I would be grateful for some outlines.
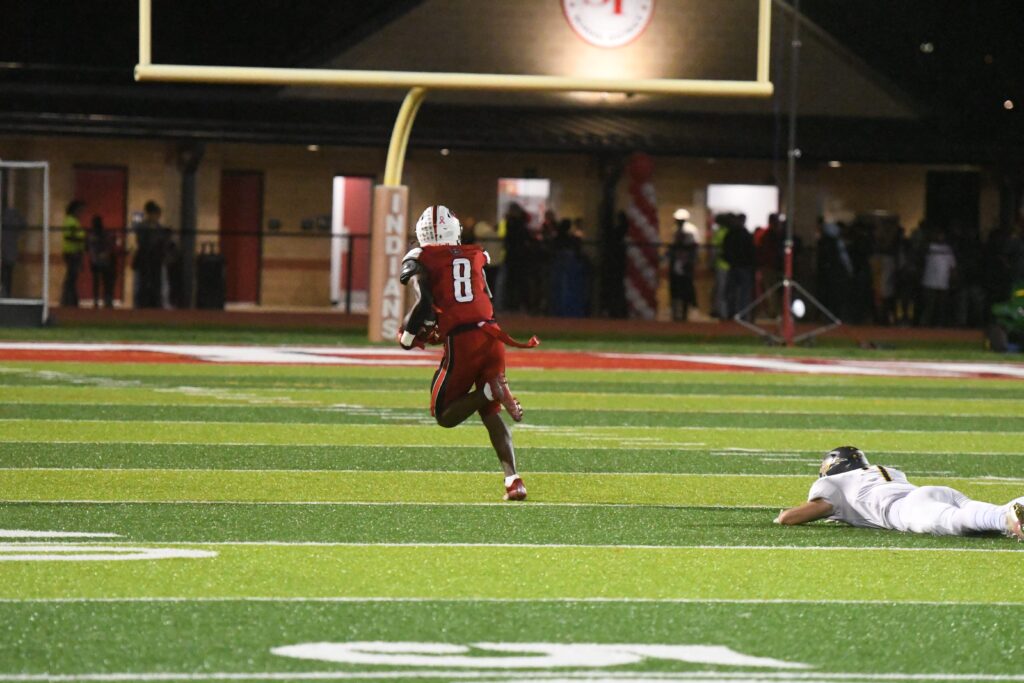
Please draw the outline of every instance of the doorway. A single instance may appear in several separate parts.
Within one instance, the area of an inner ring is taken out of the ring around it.
[[[348,312],[357,311],[362,312],[367,310],[369,282],[371,208],[374,178],[362,176],[335,176],[333,180],[332,205],[331,280],[330,292],[332,305]]]
[[[104,230],[116,234],[114,300],[124,301],[123,291],[125,264],[123,248],[126,243],[128,167],[76,164],[73,168],[73,197],[87,202],[82,226],[88,234],[92,229],[93,220],[97,217],[101,220]],[[80,300],[91,300],[93,296],[91,267],[86,256],[76,284]]]
[[[263,173],[256,171],[229,171],[222,171],[220,189],[220,250],[224,258],[225,269],[226,301],[230,303],[258,304],[260,299],[260,282],[262,254],[263,190]]]

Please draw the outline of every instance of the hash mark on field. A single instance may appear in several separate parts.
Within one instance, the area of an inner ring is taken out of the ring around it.
[[[241,392],[231,389],[215,387],[175,386],[177,387],[158,387],[152,390],[159,393],[179,394],[189,396],[207,397],[224,401],[238,401],[258,405],[276,405],[280,404],[299,405],[310,405],[305,403],[301,403],[287,396],[264,396]]]
[[[357,404],[348,404],[340,403],[325,407],[315,408],[317,412],[339,413],[364,417],[373,417],[383,420],[410,422],[419,425],[433,425],[435,420],[424,417],[424,411],[418,410],[405,410],[381,407],[373,407]]]
[[[120,538],[121,534],[111,533],[79,532],[39,530],[7,529],[0,529],[0,538],[15,539],[65,538]]]

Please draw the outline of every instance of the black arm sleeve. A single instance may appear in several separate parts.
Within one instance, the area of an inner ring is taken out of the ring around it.
[[[436,323],[436,319],[433,308],[433,300],[429,282],[425,271],[420,270],[411,277],[413,288],[417,298],[416,302],[410,310],[405,320],[404,330],[416,335],[425,324],[432,325]]]
[[[410,258],[402,262],[402,268],[400,274],[400,280],[401,284],[406,285],[411,278],[418,273],[423,272],[423,269],[417,260]]]

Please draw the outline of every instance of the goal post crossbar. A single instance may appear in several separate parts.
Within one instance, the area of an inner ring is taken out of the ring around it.
[[[771,14],[772,0],[758,0],[757,62],[755,79],[747,81],[729,80],[630,78],[590,78],[567,76],[395,71],[180,65],[152,63],[152,0],[139,0],[139,61],[135,68],[135,80],[140,81],[190,82],[310,87],[382,88],[407,90],[416,87],[432,90],[549,92],[609,92],[654,95],[724,97],[769,97],[774,93],[769,77]]]

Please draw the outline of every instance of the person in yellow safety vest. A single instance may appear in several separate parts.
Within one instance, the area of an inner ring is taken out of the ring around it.
[[[78,277],[82,263],[86,240],[86,232],[82,225],[82,217],[87,203],[79,199],[74,199],[67,206],[62,227],[63,240],[62,245],[62,253],[66,268],[61,297],[61,306],[77,307],[79,303],[77,288]]]
[[[728,278],[729,264],[724,258],[723,253],[724,241],[729,229],[729,216],[719,215],[715,219],[715,223],[710,241],[712,248],[714,271],[714,280],[712,300],[712,315],[722,320],[727,319],[729,315],[726,291]]]

